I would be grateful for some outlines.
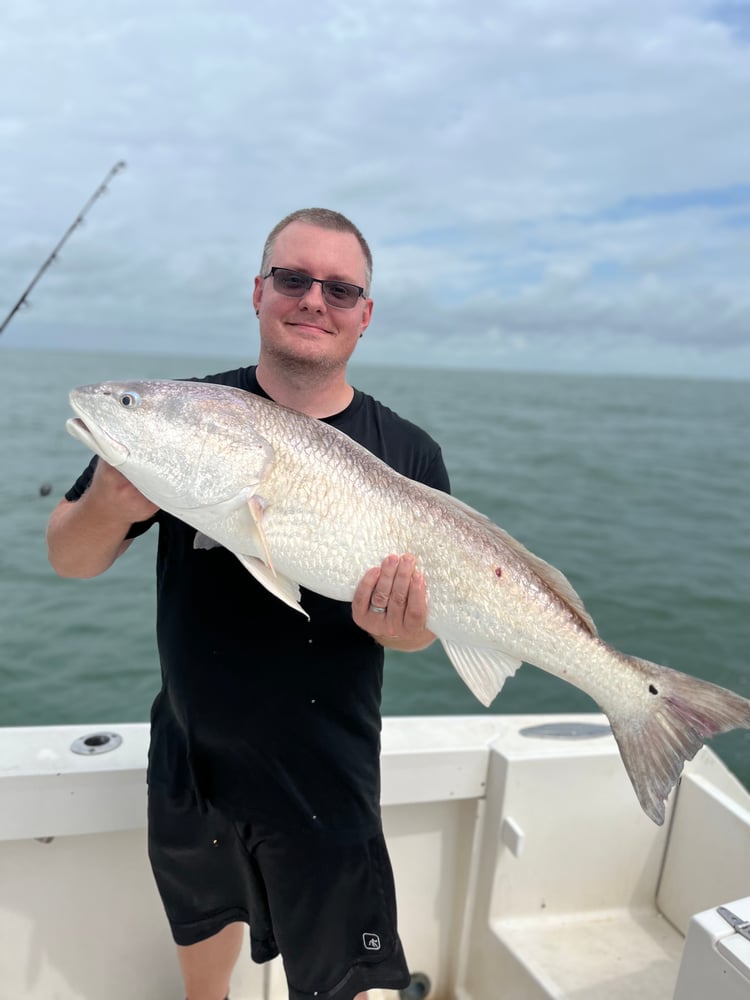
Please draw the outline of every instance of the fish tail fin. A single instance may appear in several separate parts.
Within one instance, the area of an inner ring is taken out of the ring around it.
[[[617,706],[607,713],[627,772],[643,810],[658,826],[664,823],[666,800],[681,775],[685,761],[692,760],[707,738],[737,728],[750,728],[750,700],[719,686],[635,657],[627,657],[643,678],[644,690],[639,714],[619,711]]]

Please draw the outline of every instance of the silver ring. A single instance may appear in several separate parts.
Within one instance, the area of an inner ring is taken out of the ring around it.
[[[384,614],[388,608],[384,607],[375,606],[374,604],[370,603],[369,608],[369,612],[379,614]]]

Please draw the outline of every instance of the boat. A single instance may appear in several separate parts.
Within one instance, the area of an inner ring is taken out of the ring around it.
[[[605,717],[595,714],[384,718],[382,741],[382,796],[384,825],[396,876],[400,931],[412,974],[411,986],[399,993],[371,990],[370,1000],[739,1000],[750,996],[750,794],[711,749],[704,748],[688,766],[669,801],[665,825],[656,826],[641,812]],[[149,726],[131,723],[119,725],[0,728],[0,999],[10,1000],[178,1000],[183,994],[175,952],[147,862],[145,769]],[[231,1000],[281,1000],[288,995],[280,960],[254,966],[247,950],[239,961],[231,988]]]

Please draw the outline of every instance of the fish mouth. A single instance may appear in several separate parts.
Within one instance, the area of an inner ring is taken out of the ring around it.
[[[116,467],[123,464],[129,456],[129,449],[100,428],[91,428],[82,417],[78,416],[66,420],[66,429],[68,433],[96,453],[112,466]],[[77,406],[71,401],[74,411],[81,413]]]

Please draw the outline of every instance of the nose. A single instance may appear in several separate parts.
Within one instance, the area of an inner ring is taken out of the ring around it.
[[[323,294],[322,285],[318,282],[313,281],[310,288],[306,290],[300,298],[300,308],[306,308],[318,311],[325,311],[327,307]]]

